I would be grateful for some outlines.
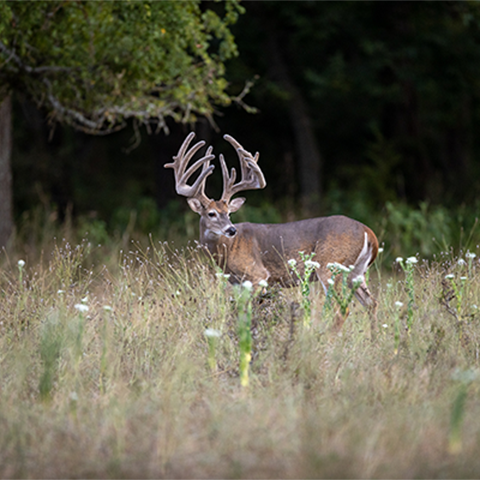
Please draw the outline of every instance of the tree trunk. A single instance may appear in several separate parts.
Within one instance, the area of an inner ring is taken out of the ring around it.
[[[0,104],[0,248],[6,247],[13,232],[13,215],[11,161],[12,141],[12,117],[11,96],[7,96]]]
[[[273,75],[278,81],[283,89],[289,94],[289,100],[290,119],[294,134],[298,159],[301,204],[305,214],[310,215],[318,214],[320,210],[321,188],[320,176],[322,160],[316,141],[313,127],[306,102],[301,93],[291,78],[287,65],[279,47],[277,35],[274,29],[270,27],[268,37],[268,51]]]

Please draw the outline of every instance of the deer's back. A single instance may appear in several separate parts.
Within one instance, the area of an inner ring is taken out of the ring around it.
[[[337,262],[346,265],[353,265],[364,247],[367,233],[367,241],[371,242],[372,258],[370,263],[374,261],[378,248],[378,243],[375,236],[371,230],[360,222],[344,216],[328,216],[280,224],[262,224],[244,223],[236,224],[240,236],[250,240],[250,243],[258,246],[263,263],[270,273],[270,280],[285,283],[287,277],[291,278],[287,268],[287,260],[294,259],[301,265],[299,251],[307,253],[315,252],[313,260],[319,262],[324,269],[328,263]]]

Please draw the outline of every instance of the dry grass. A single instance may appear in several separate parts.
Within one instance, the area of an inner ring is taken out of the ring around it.
[[[254,349],[249,390],[241,388],[238,376],[237,312],[230,288],[225,289],[210,263],[194,250],[172,253],[161,243],[142,252],[110,255],[109,265],[91,266],[91,255],[85,245],[51,248],[51,255],[31,265],[28,261],[20,274],[17,264],[5,264],[0,273],[0,476],[4,478],[28,477],[203,478],[331,478],[478,477],[480,466],[479,381],[480,315],[474,305],[480,305],[479,265],[476,258],[470,271],[449,256],[436,263],[416,265],[414,280],[415,303],[412,330],[405,331],[407,297],[404,273],[372,273],[371,285],[380,303],[378,332],[371,339],[369,315],[355,304],[340,336],[328,329],[332,319],[322,315],[323,296],[313,291],[313,327],[305,330],[300,319],[298,290],[274,290],[254,303],[253,320]],[[208,346],[204,333],[206,327],[221,330],[214,371],[208,366]],[[458,315],[456,299],[445,274],[468,277]],[[455,429],[460,432],[461,445],[452,441]],[[401,337],[394,338],[397,323]],[[394,306],[400,300],[406,307]]]

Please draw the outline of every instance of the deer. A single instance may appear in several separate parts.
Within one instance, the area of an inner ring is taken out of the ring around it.
[[[278,224],[238,223],[234,225],[229,216],[241,208],[246,199],[242,197],[231,198],[239,192],[265,188],[266,182],[258,163],[260,153],[253,155],[242,147],[240,143],[228,134],[223,137],[235,149],[240,165],[241,179],[236,183],[236,171],[233,167],[229,173],[223,154],[219,155],[223,181],[223,192],[220,200],[210,199],[205,193],[206,181],[216,167],[209,163],[215,158],[212,147],[208,147],[204,156],[197,160],[188,168],[190,161],[205,144],[202,140],[189,148],[196,134],[192,131],[184,140],[172,162],[163,166],[174,170],[175,188],[178,195],[186,197],[189,207],[200,216],[200,244],[207,248],[217,264],[234,284],[249,281],[255,286],[278,284],[284,287],[291,287],[297,283],[288,266],[288,261],[295,261],[301,269],[300,252],[311,254],[319,266],[312,275],[312,280],[319,280],[326,294],[331,274],[329,264],[339,264],[351,267],[347,282],[351,288],[356,287],[355,296],[363,306],[372,311],[375,321],[378,302],[368,289],[365,279],[365,273],[378,254],[378,239],[370,228],[356,220],[342,215],[320,217]],[[187,181],[201,168],[200,174],[190,186]],[[336,318],[336,329],[341,328],[344,320]]]

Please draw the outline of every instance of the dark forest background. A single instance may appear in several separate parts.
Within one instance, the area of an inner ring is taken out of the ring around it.
[[[194,124],[167,119],[169,134],[134,128],[133,120],[121,131],[104,136],[90,135],[58,122],[53,129],[45,112],[20,90],[13,92],[13,138],[12,161],[15,222],[19,236],[36,216],[61,224],[68,221],[104,242],[108,236],[129,229],[155,234],[160,239],[169,239],[172,233],[188,236],[195,235],[196,216],[189,211],[184,198],[175,196],[172,171],[163,169],[191,129],[213,146],[216,154],[223,152],[232,166],[237,165],[234,153],[222,137],[226,132],[240,141],[247,150],[260,152],[260,163],[268,183],[264,191],[247,193],[247,205],[233,220],[282,221],[339,213],[350,215],[372,226],[392,254],[431,254],[443,247],[475,248],[480,182],[480,11],[477,2],[242,2],[245,11],[230,28],[240,55],[225,61],[229,95],[238,96],[248,82],[252,82],[249,93],[238,102],[217,108],[212,121],[198,116]],[[220,194],[221,180],[219,167],[209,179],[207,193],[217,198]]]

